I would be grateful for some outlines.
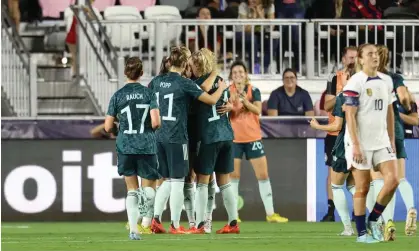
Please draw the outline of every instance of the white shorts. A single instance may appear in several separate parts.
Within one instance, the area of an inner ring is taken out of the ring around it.
[[[352,167],[361,170],[369,170],[376,167],[381,163],[392,160],[396,160],[396,155],[393,151],[391,147],[388,147],[376,150],[367,151],[363,151],[363,155],[365,159],[366,160],[362,163],[358,164],[353,161],[353,147],[349,145],[345,144],[345,157],[347,162],[347,166],[348,170],[352,168]]]

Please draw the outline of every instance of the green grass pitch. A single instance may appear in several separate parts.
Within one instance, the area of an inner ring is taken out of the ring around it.
[[[392,242],[373,244],[359,244],[355,242],[355,237],[342,237],[337,235],[342,229],[341,223],[319,223],[291,222],[283,224],[272,224],[264,222],[245,222],[241,224],[241,235],[216,235],[214,231],[223,226],[220,222],[214,223],[212,235],[172,235],[168,234],[160,235],[143,235],[141,241],[128,241],[128,233],[125,229],[125,223],[84,223],[78,222],[70,223],[2,223],[1,250],[6,251],[67,251],[71,250],[90,251],[99,251],[116,250],[120,251],[157,250],[161,251],[170,250],[180,250],[185,251],[189,250],[200,251],[210,250],[231,251],[261,250],[265,251],[272,250],[283,250],[292,251],[296,250],[323,251],[375,250],[382,251],[388,251],[392,250],[405,251],[419,250],[419,236],[409,237],[404,235],[404,223],[397,223],[396,241]]]

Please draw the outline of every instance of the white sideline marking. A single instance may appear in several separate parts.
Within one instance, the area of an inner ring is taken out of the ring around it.
[[[5,228],[10,228],[14,229],[12,228],[21,229],[25,229],[30,228],[30,226],[24,225],[12,226],[14,225],[3,225],[0,227]]]

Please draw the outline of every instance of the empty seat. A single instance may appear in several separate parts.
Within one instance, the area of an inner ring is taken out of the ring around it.
[[[178,8],[171,6],[166,6],[160,5],[162,6],[154,6],[146,8],[144,15],[145,19],[152,20],[178,20],[182,19]],[[180,37],[182,30],[182,26],[179,24],[170,24],[170,22],[162,25],[161,30],[159,30],[160,36],[163,42],[163,46],[170,46],[170,43],[180,39]],[[150,25],[147,29],[150,34],[154,34],[154,27]],[[150,43],[154,45],[154,40],[153,36],[150,36]]]
[[[76,0],[59,0],[61,1],[53,0],[39,0],[39,3],[42,9],[43,17],[60,18],[60,12],[64,12],[66,8],[73,4],[75,4]]]
[[[144,34],[142,27],[144,26],[134,22],[132,23],[119,23],[116,21],[128,20],[141,20],[142,18],[137,8],[132,6],[113,6],[105,9],[104,16],[105,20],[111,20],[117,22],[109,24],[105,22],[106,31],[110,39],[113,46],[120,48],[131,48],[139,46],[138,42],[135,38],[135,33],[139,33],[141,37]]]
[[[175,0],[177,1],[169,0],[160,0],[160,5],[168,5],[173,6],[177,8],[181,11],[184,11],[188,8],[194,6],[195,2],[195,0]]]
[[[120,0],[121,5],[126,6],[131,6],[135,7],[140,11],[144,11],[146,8],[157,5],[156,4],[156,0]]]
[[[115,5],[116,1],[117,0],[95,0],[93,3],[93,7],[97,8],[100,12],[102,12],[107,8]]]

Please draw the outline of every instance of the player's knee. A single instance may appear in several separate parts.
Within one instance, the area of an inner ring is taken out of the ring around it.
[[[269,179],[269,176],[267,170],[266,172],[262,172],[256,173],[256,176],[257,180],[265,180]]]
[[[397,176],[395,175],[388,175],[388,176],[384,178],[384,183],[385,181],[386,186],[388,186],[391,191],[396,190],[399,184],[399,180]]]
[[[240,179],[240,173],[235,171],[234,172],[230,174],[230,178],[233,179]]]
[[[356,186],[356,191],[354,195],[354,198],[366,198],[369,191],[369,188],[370,186],[368,182],[365,182],[367,183],[361,185],[360,187],[360,185]]]
[[[200,174],[198,174],[198,183],[203,184],[208,184],[210,179],[210,175]]]

